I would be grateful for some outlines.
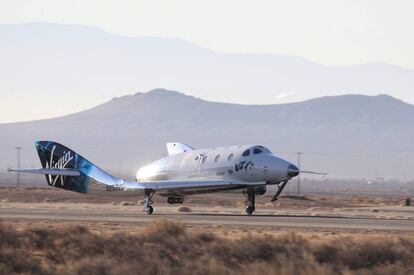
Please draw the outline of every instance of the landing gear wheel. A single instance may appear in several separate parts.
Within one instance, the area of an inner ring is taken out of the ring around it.
[[[254,208],[252,206],[248,206],[245,210],[248,215],[252,215],[253,211],[254,213]]]
[[[152,206],[148,206],[146,210],[147,214],[151,215],[152,214],[154,210]]]

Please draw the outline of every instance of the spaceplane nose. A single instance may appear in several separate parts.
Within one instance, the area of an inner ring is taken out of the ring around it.
[[[299,174],[299,170],[296,165],[290,164],[287,169],[287,173],[288,177],[292,178],[298,176]]]

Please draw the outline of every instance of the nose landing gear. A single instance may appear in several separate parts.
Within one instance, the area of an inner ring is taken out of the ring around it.
[[[255,194],[254,189],[250,188],[248,188],[242,193],[245,195],[246,199],[245,203],[247,207],[246,208],[245,210],[248,215],[252,215],[255,210]]]
[[[271,200],[271,202],[275,202],[276,201],[283,190],[288,182],[289,181],[284,181],[284,182],[276,184],[278,189],[274,195]]]

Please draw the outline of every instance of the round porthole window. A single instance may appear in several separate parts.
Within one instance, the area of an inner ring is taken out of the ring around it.
[[[228,156],[228,161],[231,161],[233,159],[234,155],[233,153]]]
[[[220,158],[220,154],[215,157],[215,162],[218,162]]]

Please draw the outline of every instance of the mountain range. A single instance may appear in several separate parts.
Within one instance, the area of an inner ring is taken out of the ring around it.
[[[352,93],[371,95],[386,93],[414,104],[414,70],[389,64],[379,63],[360,64],[348,67],[322,65],[299,57],[274,54],[252,54],[220,53],[174,38],[140,37],[130,37],[115,35],[94,27],[46,23],[28,23],[24,24],[0,24],[0,89],[3,99],[0,103],[0,110],[11,110],[3,113],[0,122],[15,121],[16,113],[12,113],[13,106],[19,106],[27,111],[20,116],[25,120],[36,118],[72,113],[133,91],[145,91],[158,87],[166,87],[208,100],[215,101],[248,104],[268,104],[294,102],[326,95],[336,95]]]
[[[166,155],[165,143],[173,141],[182,142],[197,148],[205,148],[228,145],[247,144],[262,144],[267,146],[275,153],[296,163],[296,152],[303,152],[302,161],[302,168],[306,170],[325,171],[332,177],[345,178],[368,178],[383,177],[405,179],[414,177],[411,167],[414,163],[414,106],[387,95],[368,96],[352,94],[348,95],[322,97],[295,103],[263,105],[247,105],[212,102],[178,92],[161,89],[155,89],[145,93],[137,93],[116,98],[90,109],[65,116],[49,119],[16,123],[0,124],[0,168],[15,167],[16,154],[14,146],[22,146],[22,166],[36,167],[40,165],[33,144],[34,140],[54,140],[62,143],[80,153],[93,162],[116,173],[132,177],[139,166]]]

